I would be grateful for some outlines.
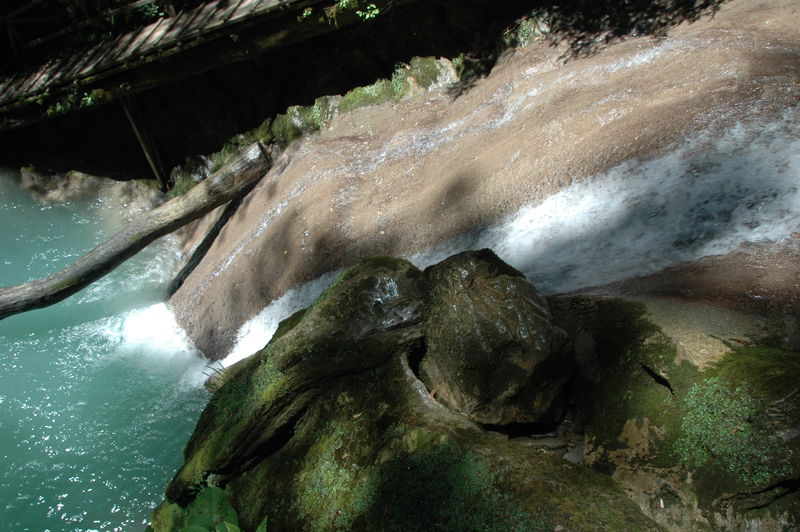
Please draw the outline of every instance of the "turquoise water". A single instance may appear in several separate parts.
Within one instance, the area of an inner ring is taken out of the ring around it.
[[[178,261],[175,243],[161,240],[96,284],[54,306],[0,320],[0,524],[1,530],[141,530],[162,497],[163,489],[182,461],[181,451],[208,397],[200,384],[204,366],[162,302],[166,285]],[[0,285],[17,284],[47,275],[71,263],[123,223],[112,214],[120,208],[87,201],[61,206],[39,206],[19,190],[11,173],[0,169]]]

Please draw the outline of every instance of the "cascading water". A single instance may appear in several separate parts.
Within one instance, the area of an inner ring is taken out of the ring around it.
[[[199,358],[163,302],[164,288],[177,263],[176,245],[162,240],[85,290],[56,305],[0,320],[0,520],[5,530],[140,530],[162,498],[165,484],[180,464],[181,451],[208,396],[202,388],[204,362]],[[116,229],[104,215],[118,208],[94,202],[76,202],[63,206],[39,206],[20,190],[11,171],[0,171],[0,286],[18,284],[47,275],[73,262]]]
[[[501,222],[463,236],[434,249],[414,255],[411,260],[421,268],[462,250],[488,247],[524,274],[545,293],[557,293],[598,286],[655,272],[678,263],[736,251],[744,243],[785,242],[800,228],[800,127],[796,119],[800,109],[792,109],[780,120],[764,123],[756,118],[740,121],[720,134],[713,126],[660,155],[645,160],[631,159],[601,175],[588,177],[534,205],[528,206]]]
[[[793,241],[800,229],[800,126],[796,119],[798,109],[792,109],[780,120],[764,123],[755,117],[720,132],[713,127],[648,160],[629,160],[604,174],[586,178],[539,202],[524,208],[508,218],[462,236],[437,247],[406,258],[422,269],[466,249],[490,248],[511,265],[523,272],[542,292],[551,294],[598,286],[655,272],[678,263],[736,251],[744,243],[784,243]],[[267,342],[283,318],[313,302],[334,277],[329,273],[276,299],[240,329],[234,351],[221,363],[224,367],[254,352]]]

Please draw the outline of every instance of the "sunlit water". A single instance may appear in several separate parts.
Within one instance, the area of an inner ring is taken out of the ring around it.
[[[509,218],[408,258],[419,267],[427,267],[465,249],[491,248],[504,260],[521,271],[544,293],[560,293],[601,285],[658,271],[678,263],[731,252],[750,242],[794,243],[800,228],[800,123],[797,109],[792,109],[781,120],[765,123],[754,116],[722,131],[712,127],[653,157],[628,161],[602,175],[587,177],[534,205],[523,208]],[[332,273],[292,290],[273,302],[240,329],[235,350],[221,363],[227,366],[257,350],[272,336],[281,319],[311,303],[333,279]]]
[[[177,261],[175,246],[166,241],[155,244],[99,282],[57,305],[0,320],[0,529],[16,531],[107,530],[142,530],[153,508],[161,501],[164,487],[182,461],[181,451],[208,397],[201,386],[203,365],[163,302],[165,287]],[[43,207],[36,204],[18,189],[10,172],[0,170],[0,285],[17,284],[47,275],[73,262],[117,228],[121,222],[110,222],[107,213],[119,208],[90,203]]]

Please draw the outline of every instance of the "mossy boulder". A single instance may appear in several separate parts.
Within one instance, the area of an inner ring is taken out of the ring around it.
[[[757,345],[759,340],[728,329],[725,339],[711,330],[723,311],[672,301],[665,307],[661,302],[568,296],[550,300],[556,320],[572,335],[582,378],[571,401],[580,406],[585,443],[585,463],[614,477],[646,514],[671,530],[715,529],[720,530],[742,529],[749,523],[764,530],[791,530],[798,525],[800,471],[800,354]],[[677,333],[675,316],[683,314],[690,330]],[[705,319],[712,309],[717,320]],[[718,350],[709,360],[709,351]]]
[[[417,376],[417,367],[426,363],[433,293],[441,293],[441,269],[423,273],[406,261],[385,257],[367,259],[344,273],[312,306],[284,321],[270,343],[236,372],[223,378],[185,449],[185,463],[167,488],[167,499],[153,514],[155,530],[170,530],[162,525],[170,515],[183,516],[208,489],[221,490],[235,511],[241,530],[254,530],[268,517],[270,530],[557,530],[655,530],[659,527],[641,513],[609,476],[515,442],[502,434],[485,430],[456,408],[442,404]],[[547,315],[546,306],[517,273],[487,251],[461,259],[474,262],[472,298],[488,300],[477,307],[485,310],[500,288],[505,295],[499,301],[525,310],[533,302],[544,307],[534,319],[538,325]],[[440,321],[437,327],[446,328],[454,324]],[[512,300],[517,290],[522,301]]]
[[[391,81],[384,79],[380,79],[371,85],[355,88],[345,94],[342,99],[338,109],[340,113],[345,113],[357,108],[372,105],[378,105],[394,98],[394,89]]]
[[[565,351],[566,333],[552,324],[547,303],[521,273],[503,263],[489,250],[460,253],[426,270],[430,286],[430,313],[426,330],[427,353],[420,367],[423,380],[442,402],[479,423],[500,424],[552,421],[561,418],[556,400],[572,374],[573,358]]]

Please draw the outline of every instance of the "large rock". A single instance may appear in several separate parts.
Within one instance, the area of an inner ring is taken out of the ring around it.
[[[426,335],[433,331],[426,314],[429,293],[442,293],[441,276],[432,273],[428,279],[408,262],[387,257],[366,260],[343,274],[312,306],[284,321],[268,345],[237,370],[225,375],[185,449],[185,462],[167,489],[167,499],[152,516],[155,530],[178,530],[198,521],[255,531],[266,519],[270,530],[658,530],[625,495],[609,476],[518,443],[499,433],[484,430],[465,415],[438,402],[413,371],[417,359],[427,366]],[[493,301],[535,311],[533,320],[539,328],[548,320],[545,305],[514,271],[484,252],[456,258],[475,264],[470,297],[488,313]],[[505,390],[494,383],[473,381],[475,394],[492,402],[491,390]],[[548,406],[529,403],[530,413],[519,400],[512,410],[531,417]],[[536,357],[541,351],[507,349],[518,357]],[[456,325],[442,320],[437,326],[443,329]],[[499,300],[497,287],[510,287]],[[519,341],[517,332],[509,332],[512,344]],[[200,499],[213,506],[204,512]]]
[[[431,292],[430,314],[426,330],[426,355],[421,364],[421,374],[424,381],[440,400],[455,410],[466,413],[472,420],[487,424],[501,424],[550,421],[558,418],[558,412],[550,408],[572,374],[572,359],[564,352],[565,332],[552,325],[547,303],[525,279],[523,275],[501,261],[489,249],[458,254],[426,270]]]

